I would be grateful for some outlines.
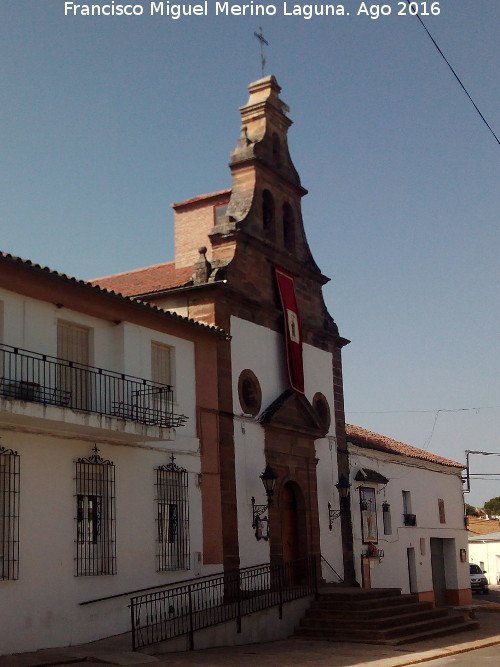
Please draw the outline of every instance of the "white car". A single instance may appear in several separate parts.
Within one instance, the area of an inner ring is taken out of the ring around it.
[[[476,591],[481,592],[486,595],[489,594],[488,580],[484,575],[484,573],[478,565],[473,563],[469,563],[470,571],[470,576],[471,588],[473,593]]]

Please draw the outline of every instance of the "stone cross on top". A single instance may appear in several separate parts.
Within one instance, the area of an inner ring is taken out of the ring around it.
[[[266,60],[264,54],[264,45],[268,46],[269,45],[268,41],[264,37],[262,27],[259,27],[259,32],[254,32],[254,36],[259,40],[260,44],[261,61],[262,77],[264,77],[264,71]]]

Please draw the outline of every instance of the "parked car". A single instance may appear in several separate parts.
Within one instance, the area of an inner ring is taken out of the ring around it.
[[[481,592],[484,594],[489,594],[488,579],[483,575],[485,574],[478,565],[473,563],[469,563],[470,571],[470,576],[471,588],[473,593],[476,591]]]

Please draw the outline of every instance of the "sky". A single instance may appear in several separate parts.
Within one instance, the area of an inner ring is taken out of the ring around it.
[[[248,101],[247,85],[262,76],[259,44],[253,33],[261,27],[267,41],[265,74],[275,74],[294,123],[289,132],[290,152],[308,194],[303,200],[304,226],[315,261],[331,280],[324,289],[325,301],[343,336],[352,341],[343,352],[346,421],[458,461],[465,461],[465,450],[500,452],[498,260],[500,203],[499,146],[414,15],[403,14],[407,3],[392,0],[383,5],[385,15],[375,19],[377,5],[345,0],[345,15],[304,17],[307,2],[266,3],[267,16],[245,15],[216,14],[216,0],[207,0],[207,14],[173,19],[165,13],[150,16],[150,2],[133,2],[137,16],[88,16],[65,14],[65,0],[0,0],[0,208],[1,250],[84,280],[174,259],[171,203],[231,186],[228,158],[240,131],[239,107]],[[500,137],[500,6],[497,0],[445,0],[416,3],[427,27],[495,133]],[[478,506],[500,494],[500,456],[471,455],[471,473],[487,479],[474,479],[465,501]],[[243,6],[230,1],[232,12]]]

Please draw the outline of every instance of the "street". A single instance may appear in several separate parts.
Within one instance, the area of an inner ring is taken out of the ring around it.
[[[428,660],[417,663],[420,665],[432,665],[432,667],[470,667],[473,665],[483,666],[494,665],[498,666],[500,663],[500,645],[494,645],[488,647],[476,649],[472,651],[458,654],[436,659]]]

